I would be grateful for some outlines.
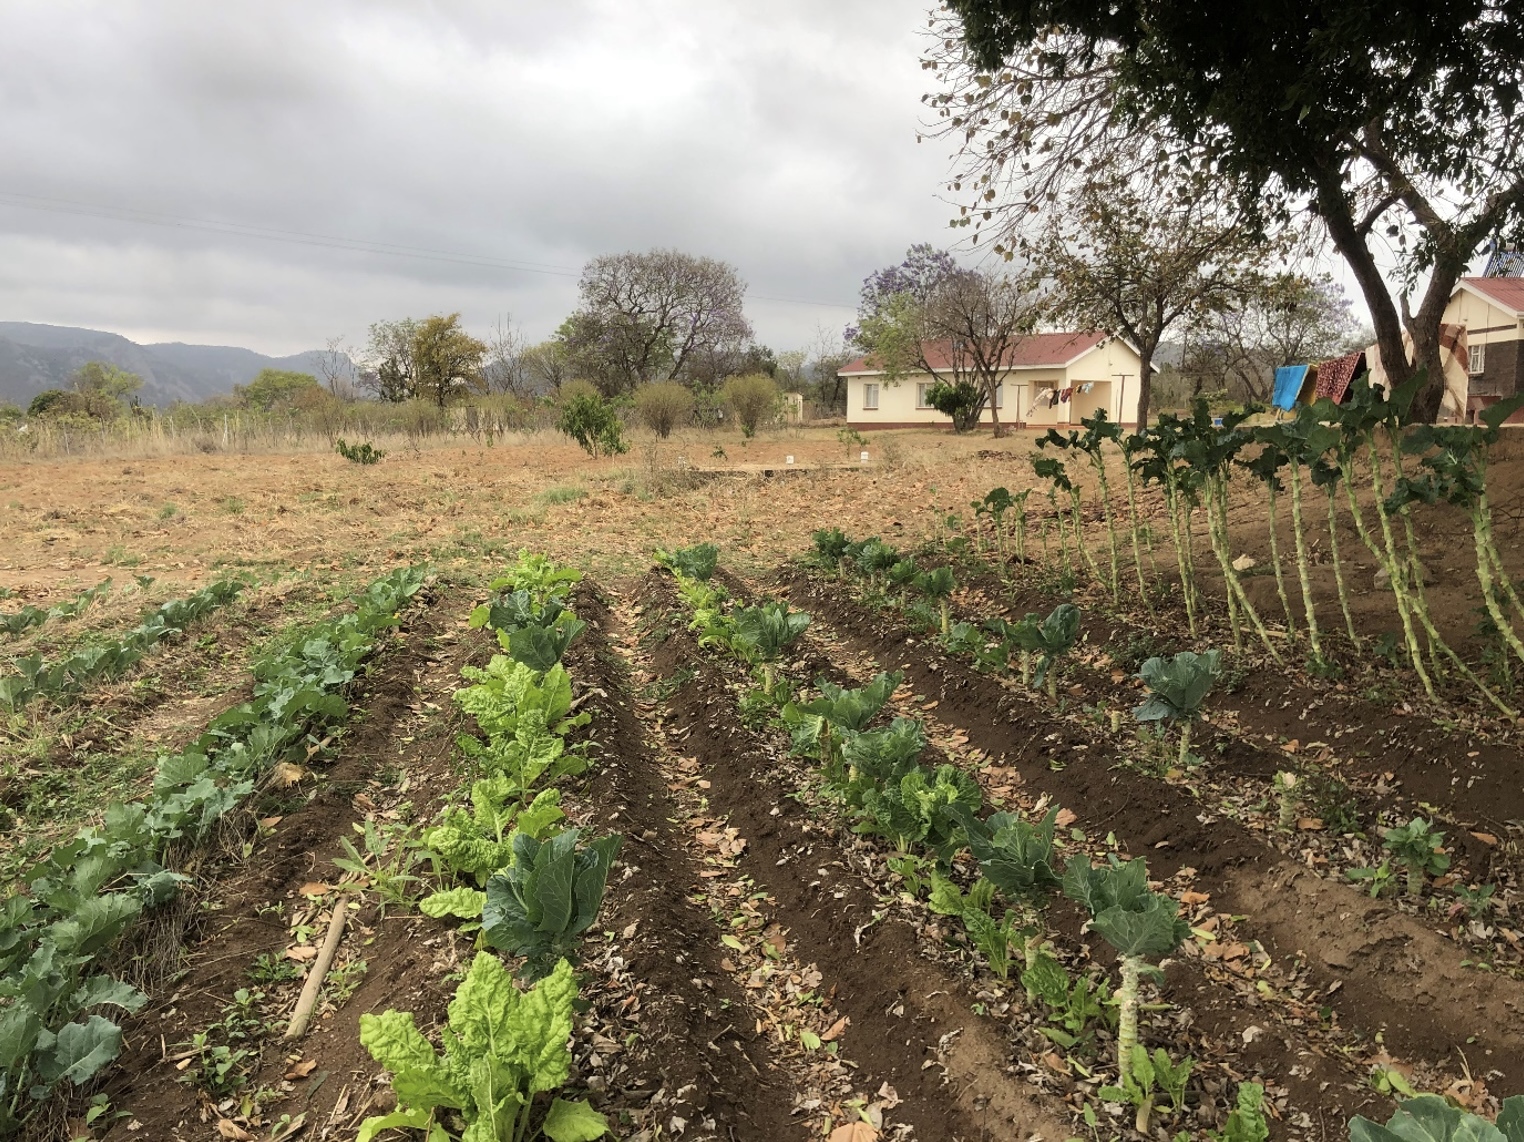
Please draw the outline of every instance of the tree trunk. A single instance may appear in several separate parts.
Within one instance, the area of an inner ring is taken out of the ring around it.
[[[987,381],[984,386],[986,391],[986,402],[991,413],[993,433],[994,438],[1003,438],[1006,434],[1006,429],[1000,424],[999,413],[996,400],[996,384]]]
[[[1140,432],[1147,428],[1151,399],[1151,360],[1156,346],[1140,342],[1139,347],[1140,371],[1138,395],[1138,412],[1136,429]],[[1118,407],[1118,419],[1120,423],[1125,409]]]

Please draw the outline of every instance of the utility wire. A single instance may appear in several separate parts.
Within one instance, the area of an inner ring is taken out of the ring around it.
[[[51,198],[0,190],[0,204],[17,208],[228,235],[321,248],[466,265],[477,267],[573,278],[580,277],[580,269],[533,262],[461,253],[380,241],[310,233],[232,222],[190,218],[137,209]],[[796,305],[854,310],[855,306],[795,298],[753,294],[755,299]]]

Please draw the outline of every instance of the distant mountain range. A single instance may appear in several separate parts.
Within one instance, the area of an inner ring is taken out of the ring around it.
[[[66,388],[75,372],[88,361],[105,361],[142,377],[144,384],[138,398],[144,403],[164,407],[177,400],[195,402],[230,392],[234,385],[250,382],[264,367],[317,374],[322,351],[315,350],[284,357],[272,357],[239,347],[169,343],[141,345],[120,335],[87,329],[17,322],[0,322],[0,400],[26,406],[37,393],[52,388]]]

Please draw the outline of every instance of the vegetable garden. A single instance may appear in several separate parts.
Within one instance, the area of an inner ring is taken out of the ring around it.
[[[1508,727],[1520,704],[1524,608],[1502,557],[1486,476],[1497,427],[1403,429],[1400,404],[1362,393],[1272,425],[1195,413],[1129,436],[1102,418],[1039,441],[1024,488],[992,487],[923,543],[817,529],[810,544],[761,571],[714,544],[667,545],[638,573],[601,577],[527,549],[490,581],[418,566],[391,571],[249,655],[244,683],[194,732],[160,753],[134,795],[104,798],[78,833],[32,841],[4,910],[0,950],[0,1138],[487,1140],[705,1139],[1488,1139],[1524,1142],[1524,792]],[[256,588],[229,576],[82,646],[38,641],[113,597],[109,581],[55,607],[14,610],[3,629],[28,643],[0,684],[13,724],[92,701]],[[1463,513],[1482,602],[1473,632],[1445,629],[1420,552],[1426,511]],[[1356,615],[1349,529],[1382,573],[1397,635],[1382,641]],[[1240,538],[1246,487],[1273,519],[1268,562],[1245,560]]]

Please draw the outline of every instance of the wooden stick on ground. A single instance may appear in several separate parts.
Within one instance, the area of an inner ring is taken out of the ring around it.
[[[289,1041],[299,1039],[305,1034],[326,975],[331,965],[342,936],[348,910],[345,898],[341,895],[335,899],[332,916],[325,940],[313,964],[293,1013],[285,1038]]]

